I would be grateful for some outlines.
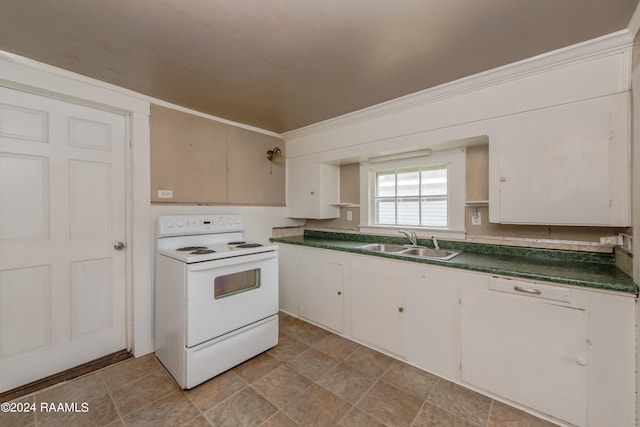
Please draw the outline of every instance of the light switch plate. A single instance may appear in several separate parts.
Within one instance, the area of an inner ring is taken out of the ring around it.
[[[171,190],[158,190],[158,198],[173,198],[173,191]]]

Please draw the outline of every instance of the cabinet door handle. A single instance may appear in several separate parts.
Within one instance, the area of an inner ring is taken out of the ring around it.
[[[398,310],[401,314],[404,310],[404,308],[403,307],[399,307]]]
[[[338,291],[337,294],[338,295],[340,296],[342,293],[341,291]]]
[[[520,292],[537,295],[540,295],[542,292],[540,290],[536,289],[532,289],[526,288],[519,286],[514,286],[514,290]]]

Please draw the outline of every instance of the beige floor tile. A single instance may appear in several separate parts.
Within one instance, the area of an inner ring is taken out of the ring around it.
[[[279,326],[279,330],[280,332],[291,336],[295,336],[301,334],[307,323],[295,317],[291,316],[280,317]]]
[[[331,335],[331,333],[323,329],[310,324],[302,321],[302,324],[296,324],[296,326],[287,334],[309,345],[313,345],[317,343]]]
[[[356,350],[360,345],[352,341],[346,339],[334,334],[332,334],[314,345],[315,348],[337,359],[344,359]]]
[[[427,403],[442,409],[455,415],[473,424],[484,426],[487,420],[491,403],[491,399],[458,385],[445,380],[439,379],[437,383],[427,399]]]
[[[161,426],[174,426],[183,424],[195,418],[200,415],[200,411],[191,403],[181,391],[177,391],[159,399],[154,401],[148,405],[124,417],[123,420],[127,427],[138,426],[148,426],[152,427]]]
[[[371,387],[378,379],[358,369],[342,363],[335,368],[319,380],[318,383],[340,397],[353,404],[357,402]]]
[[[340,363],[339,360],[332,357],[320,351],[313,348],[310,348],[297,357],[286,363],[298,372],[313,380],[317,380],[326,374]]]
[[[60,426],[69,427],[102,426],[112,423],[118,420],[119,416],[113,402],[108,394],[105,394],[100,396],[76,401],[77,405],[76,409],[43,413],[40,408],[37,414],[37,426],[48,427],[46,426],[56,427]],[[66,401],[70,404],[74,401]],[[87,406],[82,406],[85,402]]]
[[[0,426],[7,427],[14,427],[31,426],[35,424],[35,404],[33,396],[28,396],[26,397],[10,401],[10,410],[15,412],[4,411],[0,411]]]
[[[267,351],[267,354],[283,362],[286,362],[297,356],[301,353],[307,350],[309,346],[301,341],[287,335],[283,335],[279,340],[278,345]]]
[[[422,401],[407,393],[383,381],[378,381],[360,400],[356,406],[363,411],[386,424],[396,426],[410,426],[422,406]]]
[[[119,415],[106,387],[103,378],[98,371],[58,385],[42,391],[34,396],[36,407],[36,421],[38,426],[61,426],[105,425],[118,419]],[[67,410],[64,405],[69,405]]]
[[[420,400],[426,399],[428,395],[436,384],[438,377],[407,364],[399,361],[394,361],[387,370],[382,377],[383,380],[411,394]]]
[[[261,427],[298,427],[298,424],[289,417],[283,412],[279,411],[262,424],[261,423]]]
[[[133,381],[113,390],[111,393],[112,397],[121,416],[124,416],[147,405],[153,401],[163,397],[166,395],[179,389],[178,385],[168,373],[163,370],[159,370]]]
[[[252,384],[252,387],[264,396],[278,408],[282,408],[306,389],[312,383],[309,379],[286,365],[283,365],[271,372]]]
[[[262,396],[254,390],[250,388],[246,388],[205,412],[205,416],[214,426],[219,427],[256,426],[265,421],[277,412],[277,408]]]
[[[378,377],[382,375],[395,360],[383,354],[363,346],[359,346],[354,352],[345,359],[344,362],[356,368],[364,371],[374,376]]]
[[[491,407],[487,427],[501,427],[505,426],[514,427],[551,427],[555,425],[546,421],[507,405],[497,401],[493,401]]]
[[[337,425],[339,427],[385,427],[385,425],[359,409],[353,406],[349,411],[340,421]]]
[[[150,374],[155,371],[163,369],[159,361],[156,359],[154,354],[149,354],[138,358],[131,358],[112,366],[105,368],[100,371],[107,386],[110,390],[121,386],[129,382]]]
[[[44,390],[35,395],[35,402],[38,406],[42,402],[49,403],[56,402],[80,402],[102,396],[108,393],[107,389],[100,373],[96,372],[75,379],[71,381],[65,382]],[[41,414],[38,410],[37,414]]]
[[[263,353],[235,367],[232,371],[239,375],[243,379],[247,382],[251,383],[262,377],[280,366],[283,363],[266,353]]]
[[[413,427],[477,427],[477,425],[468,422],[444,410],[431,405],[426,402],[411,426]],[[502,425],[502,427],[515,427],[517,426]]]
[[[248,385],[240,376],[233,371],[227,371],[205,382],[190,390],[185,391],[186,395],[200,411],[205,411],[221,402],[230,396],[240,391]]]
[[[195,418],[181,425],[180,427],[212,427],[212,424],[206,419],[204,415],[200,415]]]
[[[334,427],[348,411],[352,407],[349,403],[316,384],[313,384],[287,406],[284,411],[287,415],[301,426],[309,427],[320,426]]]

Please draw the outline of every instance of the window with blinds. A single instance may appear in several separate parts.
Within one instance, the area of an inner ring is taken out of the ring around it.
[[[402,169],[385,170],[376,172],[374,205],[375,213],[375,223],[379,225],[395,225],[441,227],[448,227],[448,167],[417,167]]]

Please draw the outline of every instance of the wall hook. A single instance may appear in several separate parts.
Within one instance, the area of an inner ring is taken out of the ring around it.
[[[281,151],[279,147],[275,147],[274,149],[270,150],[267,151],[267,158],[269,161],[273,161],[273,158],[279,153],[281,153]]]

